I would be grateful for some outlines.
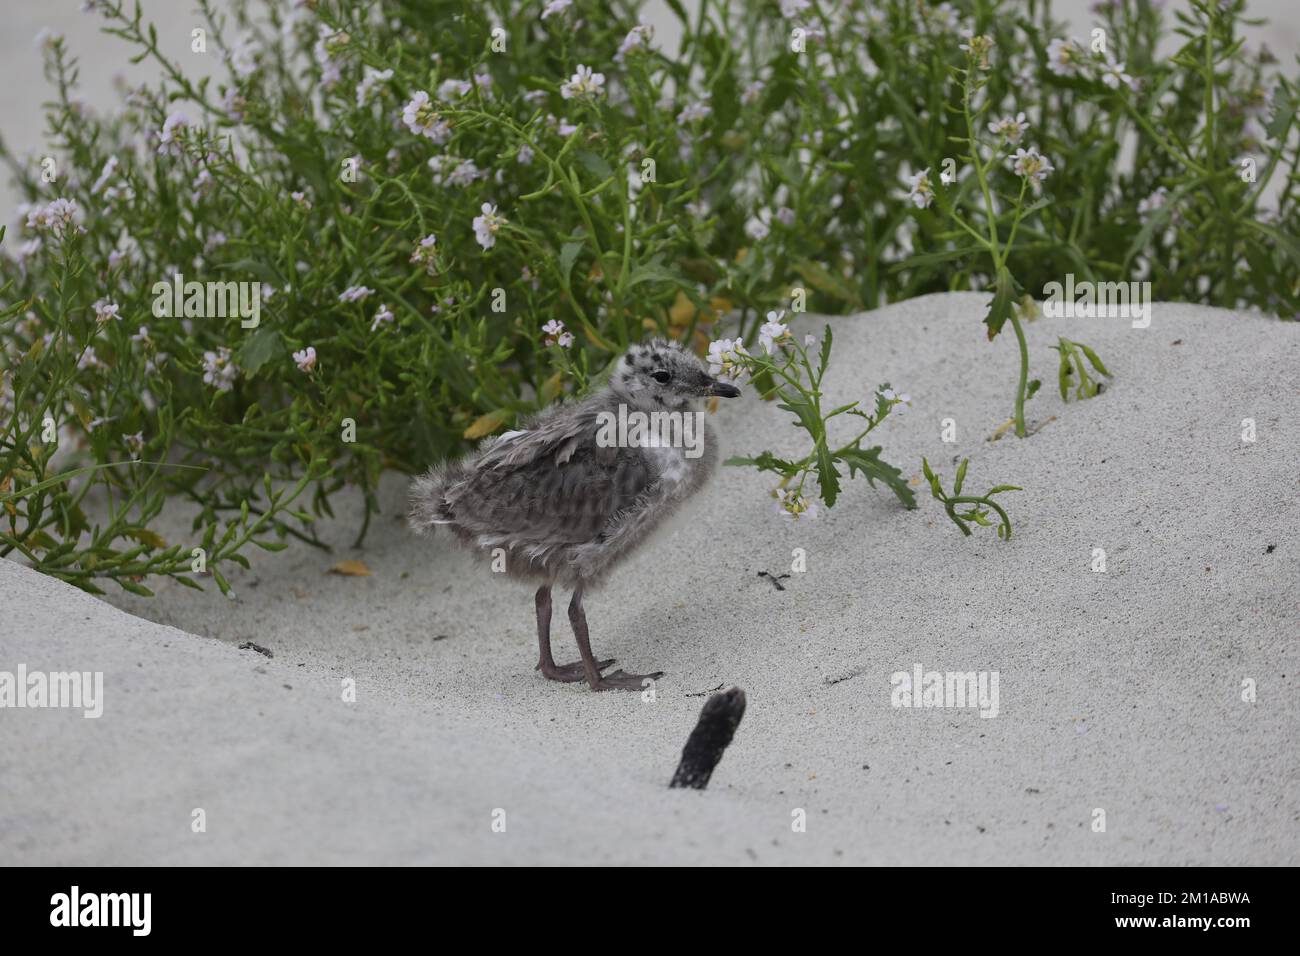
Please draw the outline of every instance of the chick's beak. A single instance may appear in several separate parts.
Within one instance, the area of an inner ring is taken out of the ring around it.
[[[739,389],[733,385],[715,380],[710,387],[709,393],[714,396],[725,397],[730,398],[739,396],[741,393]]]

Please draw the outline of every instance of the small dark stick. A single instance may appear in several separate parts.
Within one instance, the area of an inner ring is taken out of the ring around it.
[[[702,790],[707,787],[712,773],[732,739],[745,711],[746,699],[743,689],[735,687],[709,698],[703,707],[697,724],[683,749],[681,758],[669,788],[689,788]]]

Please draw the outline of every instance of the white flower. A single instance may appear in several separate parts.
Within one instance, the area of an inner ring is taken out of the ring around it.
[[[590,67],[579,64],[576,71],[567,83],[563,84],[560,89],[562,97],[566,99],[581,98],[597,98],[603,91],[604,75],[600,73],[594,73]]]
[[[80,212],[75,202],[64,198],[57,198],[46,205],[31,209],[28,213],[26,223],[28,227],[39,229],[48,229],[59,235],[72,225]]]
[[[807,334],[804,339],[804,345],[806,348],[810,348],[816,345],[816,337],[811,334]]]
[[[1021,111],[1014,117],[1007,116],[995,122],[991,121],[987,125],[989,132],[1000,137],[1005,142],[1012,145],[1018,144],[1029,125],[1026,120],[1025,112]]]
[[[953,32],[960,23],[960,13],[948,2],[942,2],[936,6],[928,7],[924,4],[920,4],[919,11],[921,16],[931,27],[939,32]]]
[[[517,159],[518,163],[525,165],[530,165],[534,158],[534,150],[525,143],[518,148]]]
[[[964,32],[967,42],[960,45],[960,49],[967,52],[972,58],[976,59],[979,67],[987,71],[990,67],[989,55],[994,46],[994,41],[992,37],[986,34],[974,35],[972,30]]]
[[[575,340],[574,336],[567,331],[560,334],[556,340],[558,345],[563,348],[568,348],[572,346]]]
[[[158,135],[157,154],[179,156],[180,152],[178,137],[178,132],[189,126],[189,121],[185,114],[178,112],[174,112],[166,117],[164,124]]]
[[[221,391],[229,391],[239,371],[237,366],[232,362],[230,348],[220,347],[217,352],[209,351],[204,351],[204,372],[203,381]]]
[[[222,97],[222,108],[229,116],[234,123],[242,123],[245,118],[245,111],[247,107],[247,100],[236,89],[229,89]]]
[[[251,35],[245,35],[234,49],[227,52],[226,58],[235,74],[241,78],[246,78],[252,75],[257,69],[256,50],[256,38]]]
[[[322,84],[325,89],[329,89],[337,83],[341,76],[341,66],[335,58],[335,54],[341,52],[350,44],[351,38],[349,34],[343,31],[333,32],[327,25],[321,24],[318,29],[318,38],[313,48],[313,57],[322,70]]]
[[[745,231],[753,240],[761,242],[770,235],[770,228],[765,218],[771,217],[766,210],[760,210],[759,214],[749,219],[746,224]]]
[[[794,19],[800,14],[811,8],[810,0],[781,0],[780,5],[780,10],[783,17],[787,19]]]
[[[1079,42],[1075,37],[1068,40],[1055,39],[1050,42],[1047,52],[1048,66],[1050,71],[1059,76],[1070,77],[1079,76],[1081,68],[1086,66],[1085,55]]]
[[[314,347],[308,345],[305,349],[294,352],[292,356],[299,370],[305,373],[311,373],[314,369],[317,362],[317,353]]]
[[[928,175],[929,171],[928,167],[909,178],[909,196],[917,208],[927,208],[932,204],[934,197],[934,191]]]
[[[454,78],[449,78],[441,83],[437,90],[437,97],[441,100],[452,100],[462,98],[472,90],[472,84],[467,81]]]
[[[790,207],[782,206],[776,211],[776,219],[784,225],[788,227],[794,227],[796,220],[796,214]]]
[[[375,332],[381,324],[393,322],[395,318],[394,314],[385,303],[381,305],[374,315],[370,331]]]
[[[131,341],[140,344],[145,344],[150,342],[149,333],[149,328],[145,325],[141,325],[137,331],[131,337]]]
[[[818,515],[818,510],[815,501],[806,498],[797,491],[787,491],[783,493],[778,491],[778,499],[776,503],[776,513],[784,519],[793,521],[804,520],[814,520]]]
[[[369,66],[363,66],[363,79],[355,87],[357,107],[365,106],[370,99],[375,87],[390,80],[393,76],[393,69],[386,69],[381,71]]]
[[[91,194],[99,194],[113,175],[118,165],[118,159],[114,156],[110,156],[104,165],[98,178],[91,188]]]
[[[765,85],[762,80],[755,80],[746,87],[741,96],[742,105],[753,105],[759,101],[764,91]]]
[[[785,312],[769,311],[766,317],[768,321],[759,330],[760,345],[768,355],[772,354],[775,346],[787,341],[791,335],[789,328],[782,322]]]
[[[144,441],[142,432],[138,432],[133,435],[129,435],[123,434],[122,437],[126,442],[132,451],[138,453],[143,449]]]
[[[375,292],[374,290],[362,285],[348,287],[344,292],[339,295],[339,301],[345,303],[362,301],[367,297]]]
[[[293,191],[291,194],[291,200],[305,210],[310,210],[312,206],[311,202],[304,191]]]
[[[712,111],[711,107],[705,99],[693,104],[689,104],[682,109],[677,116],[677,121],[684,124],[693,123],[704,119],[711,115]]]
[[[1020,148],[1013,157],[1008,157],[1008,163],[1016,174],[1029,180],[1036,194],[1040,192],[1042,181],[1055,169],[1048,160],[1032,148],[1028,150]]]
[[[481,205],[482,215],[475,217],[472,224],[477,241],[484,250],[490,249],[495,245],[497,233],[501,225],[508,223],[506,219],[498,214],[496,206],[486,202]]]
[[[654,28],[650,23],[642,22],[630,30],[620,45],[614,57],[615,62],[622,63],[627,54],[636,50],[647,50],[654,34]]]
[[[1168,201],[1168,192],[1166,187],[1161,186],[1153,193],[1138,203],[1137,210],[1141,221],[1145,224],[1150,218],[1152,213],[1164,207]]]
[[[93,346],[88,346],[81,355],[78,361],[78,369],[103,367],[95,352]]]
[[[34,237],[18,245],[16,253],[16,260],[20,266],[24,265],[26,259],[38,253],[44,245],[43,240],[39,237]],[[112,254],[110,254],[110,269],[114,265],[112,261]]]
[[[416,92],[408,103],[404,106],[402,117],[403,122],[412,133],[427,137],[437,145],[444,145],[451,136],[451,124],[442,119],[434,108],[429,94],[422,90]]]
[[[1112,90],[1117,90],[1122,84],[1132,89],[1136,87],[1133,78],[1124,72],[1125,63],[1116,63],[1111,54],[1107,53],[1106,58],[1100,69],[1102,82]]]
[[[424,265],[428,274],[433,274],[436,268],[436,238],[435,234],[430,234],[419,241],[410,258],[411,263]]]
[[[121,317],[118,304],[102,298],[93,303],[92,307],[96,313],[96,321],[100,326],[114,319],[121,321]]]
[[[720,339],[710,343],[709,350],[706,360],[709,364],[709,374],[715,376],[724,376],[734,382],[740,380],[747,372],[744,362],[749,355],[743,344],[743,339]]]
[[[224,232],[216,231],[206,240],[204,248],[205,254],[210,254],[214,251],[227,243],[228,239]]]
[[[551,0],[545,6],[539,18],[545,20],[550,16],[562,13],[568,9],[572,4],[572,0]]]

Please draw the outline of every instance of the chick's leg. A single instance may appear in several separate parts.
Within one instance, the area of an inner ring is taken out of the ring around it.
[[[592,690],[621,689],[639,691],[644,689],[643,682],[664,676],[661,671],[648,674],[628,674],[620,669],[607,676],[602,676],[599,671],[613,662],[596,662],[590,646],[588,628],[582,603],[583,590],[580,584],[574,591],[569,607],[569,617],[578,645],[585,671],[585,677]]]
[[[586,679],[586,666],[582,661],[564,665],[557,665],[554,661],[550,644],[550,627],[552,614],[551,585],[542,585],[537,591],[535,597],[539,649],[540,655],[537,668],[548,679],[564,682],[578,682]],[[598,662],[598,670],[612,665],[614,660]]]

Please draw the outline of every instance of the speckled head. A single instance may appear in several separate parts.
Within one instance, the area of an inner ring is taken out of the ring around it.
[[[619,361],[611,376],[610,389],[631,406],[646,411],[687,409],[701,398],[712,396],[734,397],[740,394],[739,389],[729,383],[719,382],[709,375],[700,360],[677,343],[663,340],[652,340],[632,345]]]

